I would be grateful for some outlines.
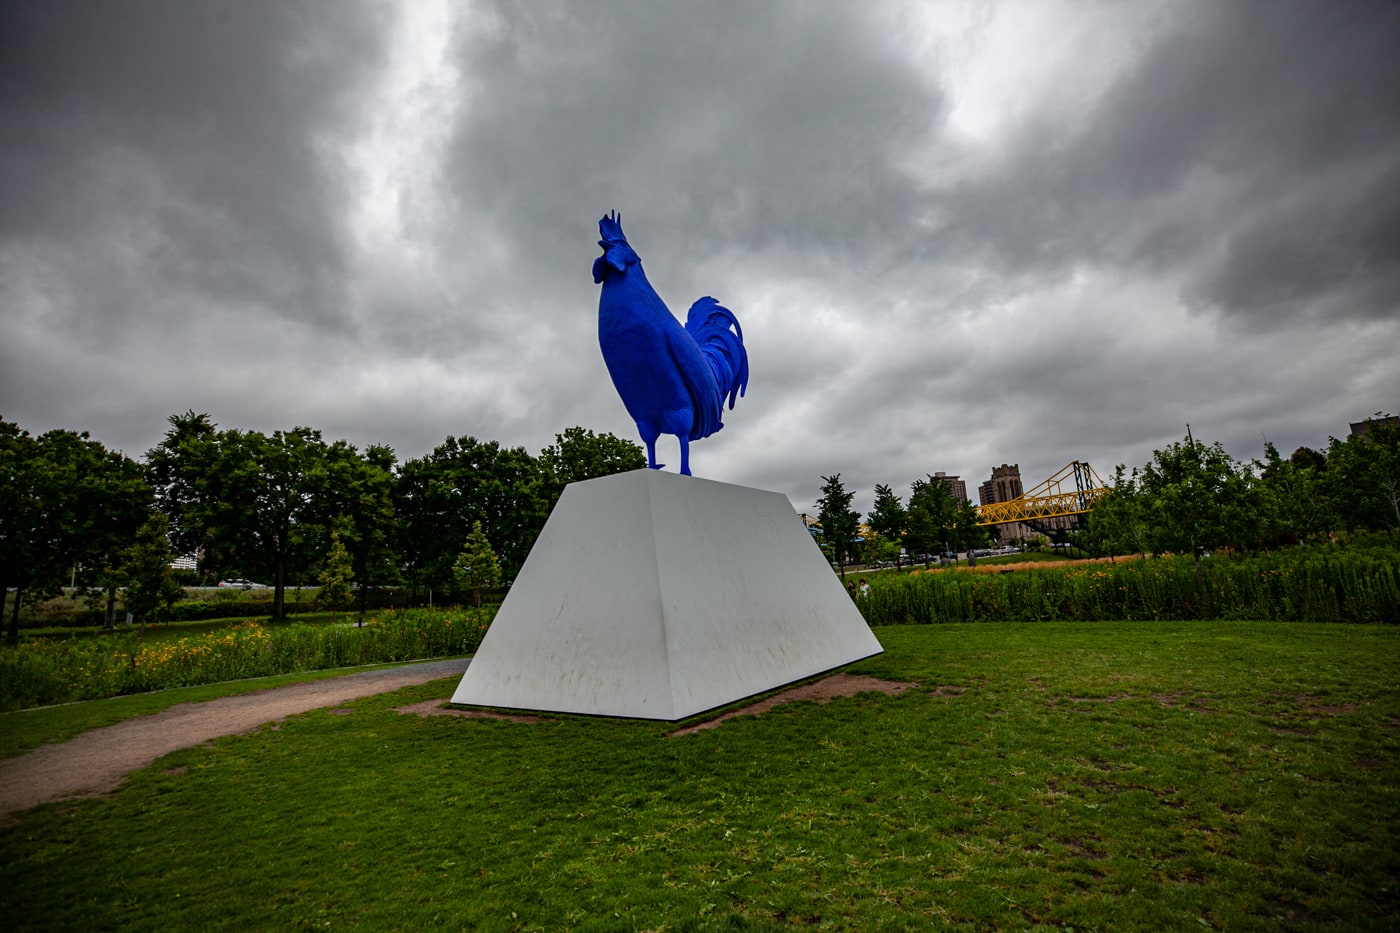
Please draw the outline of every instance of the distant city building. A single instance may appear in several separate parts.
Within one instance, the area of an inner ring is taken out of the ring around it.
[[[968,500],[966,483],[957,476],[950,476],[941,470],[933,474],[932,479],[944,482],[956,502],[961,503]]]
[[[1400,416],[1389,416],[1387,417],[1369,419],[1356,423],[1350,423],[1350,434],[1354,436],[1365,436],[1370,428],[1375,425],[1400,425]]]
[[[993,469],[989,480],[978,486],[979,504],[984,505],[1011,501],[1020,497],[1024,494],[1022,482],[1019,471],[1019,464],[1009,465],[1005,463]]]

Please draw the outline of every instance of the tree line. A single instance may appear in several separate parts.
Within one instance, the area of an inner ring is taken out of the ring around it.
[[[1324,451],[1301,446],[1285,459],[1272,443],[1266,442],[1264,459],[1245,462],[1231,457],[1218,442],[1209,445],[1190,436],[1154,452],[1152,460],[1140,468],[1117,467],[1110,493],[1096,502],[1078,542],[1092,552],[1107,554],[1195,554],[1197,565],[1206,554],[1221,549],[1246,551],[1338,540],[1338,535],[1351,536],[1372,533],[1400,533],[1400,419],[1378,413],[1363,423],[1362,430],[1342,440],[1332,437]]]
[[[967,551],[974,562],[973,551],[988,544],[991,538],[986,528],[979,526],[976,509],[968,499],[958,500],[945,482],[931,475],[913,482],[907,502],[902,500],[885,484],[876,484],[873,507],[866,520],[867,530],[862,533],[859,513],[850,506],[855,494],[847,490],[838,473],[823,477],[822,493],[817,503],[821,542],[842,572],[848,563],[894,559],[902,548],[910,554],[927,556],[935,553]]]
[[[198,554],[202,578],[240,577],[272,580],[274,617],[284,617],[286,585],[324,581],[340,593],[357,583],[362,603],[370,587],[405,586],[475,594],[519,569],[566,484],[645,466],[644,452],[635,442],[571,427],[537,455],[470,437],[449,437],[427,455],[400,463],[390,447],[325,441],[319,431],[303,427],[270,433],[219,428],[207,414],[171,415],[165,438],[139,461],[108,449],[84,433],[55,429],[37,437],[0,418],[0,588],[14,591],[8,634],[17,640],[20,600],[53,594],[66,584],[105,595],[109,615],[120,591],[126,610],[141,618],[168,604],[178,592],[169,569],[171,554]],[[1286,459],[1269,443],[1263,460],[1238,462],[1221,447],[1187,437],[1158,451],[1142,468],[1117,467],[1110,494],[1098,500],[1075,541],[1093,554],[1207,553],[1222,548],[1246,550],[1328,540],[1339,534],[1400,531],[1400,421],[1377,413],[1359,432],[1319,450],[1301,447]],[[977,549],[989,541],[970,501],[957,502],[944,482],[932,476],[913,482],[907,502],[879,484],[865,534],[839,474],[824,477],[818,506],[822,545],[842,568],[851,561],[889,559],[902,547],[914,555]]]
[[[1207,444],[1190,436],[1153,453],[1151,461],[1139,468],[1117,467],[1109,494],[1097,500],[1081,527],[1066,537],[1090,554],[1105,555],[1182,553],[1201,557],[1220,548],[1245,551],[1333,540],[1342,535],[1400,531],[1400,420],[1378,412],[1346,439],[1331,438],[1325,450],[1301,447],[1285,458],[1267,441],[1263,460],[1240,461],[1230,456],[1219,442]],[[859,513],[850,506],[854,496],[837,474],[825,476],[817,504],[821,543],[842,570],[847,563],[891,558],[902,546],[909,554],[930,554],[951,550],[972,552],[990,542],[988,528],[977,525],[977,512],[970,501],[957,502],[944,482],[932,476],[913,482],[908,500],[903,502],[887,485],[876,484],[873,508],[866,517],[867,533],[861,534]]]
[[[490,441],[450,436],[427,455],[399,463],[391,447],[324,441],[320,431],[305,427],[270,433],[220,428],[207,415],[191,411],[170,417],[166,437],[139,461],[108,449],[85,433],[54,429],[36,437],[0,418],[0,592],[14,591],[7,635],[17,641],[20,600],[51,596],[65,586],[106,593],[109,613],[120,590],[126,609],[141,618],[178,593],[169,567],[173,554],[196,555],[203,580],[234,577],[272,581],[274,618],[284,618],[286,586],[316,581],[322,573],[336,590],[357,583],[362,601],[368,588],[391,586],[479,591],[489,580],[492,561],[508,576],[520,567],[564,487],[570,482],[645,467],[644,453],[638,444],[578,427],[567,429],[537,456]]]

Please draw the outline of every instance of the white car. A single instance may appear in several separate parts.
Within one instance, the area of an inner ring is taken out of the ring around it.
[[[264,589],[268,588],[266,585],[242,579],[220,581],[217,585],[220,588],[236,588],[245,590],[256,589]]]

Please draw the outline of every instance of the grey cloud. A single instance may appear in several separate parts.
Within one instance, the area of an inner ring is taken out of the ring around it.
[[[118,294],[104,299],[99,309],[74,306],[72,315],[126,320],[151,312],[139,289],[179,288],[218,300],[261,304],[288,318],[333,321],[342,302],[345,267],[339,217],[348,193],[333,158],[335,139],[355,116],[354,101],[379,52],[376,19],[351,4],[53,3],[5,3],[0,28],[0,133],[7,141],[0,165],[6,205],[0,210],[0,235],[10,245],[19,240],[37,244],[36,258],[66,277],[91,276],[85,298],[102,294],[102,277],[117,278]],[[122,296],[123,277],[137,282],[138,293]]]
[[[952,244],[1040,281],[1084,261],[1157,271],[1173,268],[1195,276],[1182,290],[1192,300],[1231,313],[1297,316],[1322,294],[1340,285],[1366,301],[1340,312],[1364,317],[1387,313],[1394,294],[1400,124],[1391,89],[1400,85],[1400,9],[1387,3],[1213,3],[1181,8],[1181,15],[1145,34],[1146,53],[1080,122],[1051,110],[1038,112],[1022,129],[1015,145],[984,174],[933,195],[952,216]]]
[[[917,73],[875,34],[868,18],[846,5],[628,4],[576,5],[544,12],[533,3],[490,6],[494,26],[467,34],[458,57],[472,87],[500,88],[500,93],[483,92],[464,110],[453,153],[452,178],[464,212],[482,214],[494,231],[528,248],[575,217],[594,218],[611,207],[644,222],[682,232],[681,254],[763,248],[776,238],[847,255],[868,249],[898,231],[912,190],[892,164],[892,151],[938,123],[944,104],[925,91]]]
[[[1374,180],[1348,176],[1333,188],[1319,183],[1290,199],[1260,207],[1255,218],[1232,232],[1217,263],[1203,272],[1192,288],[1189,296],[1198,303],[1223,307],[1248,316],[1251,326],[1266,326],[1281,318],[1311,313],[1311,317],[1394,319],[1400,312],[1400,153],[1398,149],[1390,168]]]

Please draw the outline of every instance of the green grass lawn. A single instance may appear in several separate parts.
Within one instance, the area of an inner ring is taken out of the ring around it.
[[[899,697],[869,694],[824,705],[801,703],[676,739],[667,724],[570,716],[533,724],[396,714],[394,706],[451,695],[451,679],[353,703],[349,714],[324,711],[165,757],[109,798],[47,805],[0,829],[0,911],[7,929],[716,930],[1002,928],[1118,930],[1395,928],[1400,891],[1400,628],[1236,623],[1051,623],[877,628],[887,652],[852,669],[923,685]]]

